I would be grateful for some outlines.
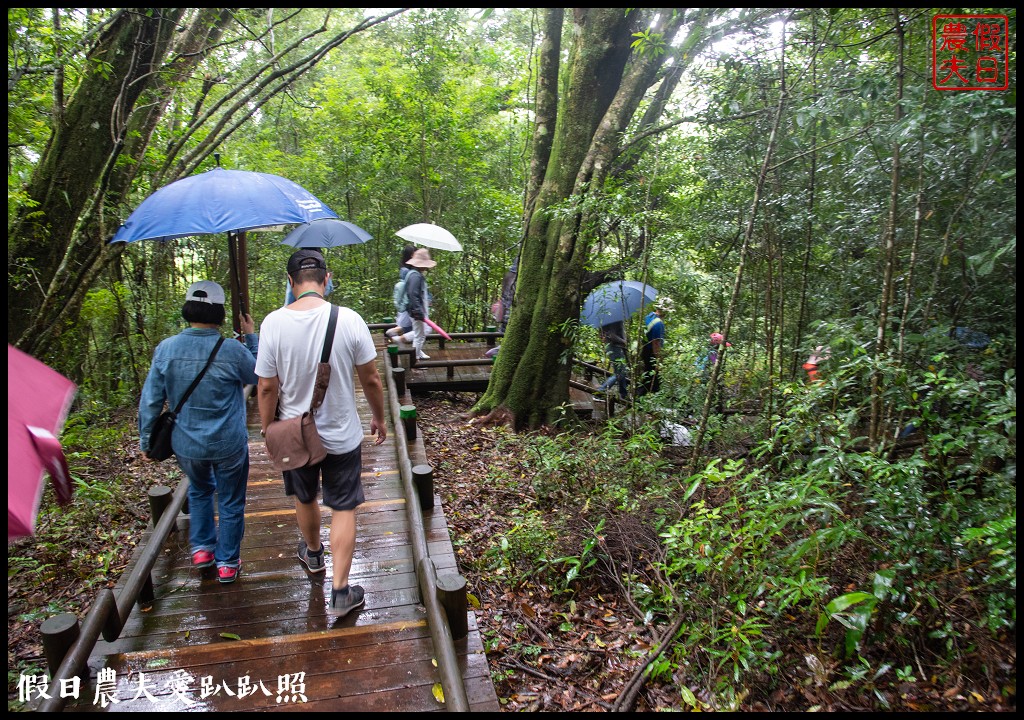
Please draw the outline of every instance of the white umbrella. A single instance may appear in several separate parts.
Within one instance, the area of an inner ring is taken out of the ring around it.
[[[406,227],[396,232],[398,236],[412,243],[436,249],[454,251],[462,251],[462,247],[458,240],[447,230],[439,226],[428,223],[418,223]]]

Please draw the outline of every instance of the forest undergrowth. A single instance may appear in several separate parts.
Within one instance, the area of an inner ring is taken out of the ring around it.
[[[807,491],[798,504],[760,491],[761,483],[743,479],[739,461],[713,462],[700,482],[682,475],[689,449],[667,447],[648,432],[620,433],[613,424],[517,435],[504,428],[484,428],[465,419],[474,398],[453,393],[416,399],[428,452],[462,569],[478,602],[477,613],[498,693],[506,711],[719,710],[758,711],[1007,711],[1015,709],[1015,628],[993,632],[982,590],[966,568],[949,568],[942,578],[921,578],[936,606],[903,612],[893,587],[905,584],[893,567],[872,556],[879,542],[848,527],[830,538],[828,513],[856,512],[833,505],[822,488]],[[754,446],[719,448],[721,455],[749,455]],[[739,504],[756,500],[763,508],[750,511]]]

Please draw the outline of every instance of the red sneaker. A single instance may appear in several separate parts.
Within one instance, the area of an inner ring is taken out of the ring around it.
[[[199,569],[210,567],[215,564],[215,558],[212,552],[204,550],[200,550],[192,553],[192,564],[194,568]]]
[[[218,574],[219,582],[227,584],[232,583],[236,580],[240,573],[240,565],[236,567],[223,566],[218,569]]]

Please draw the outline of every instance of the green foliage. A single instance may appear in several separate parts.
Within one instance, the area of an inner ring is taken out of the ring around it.
[[[783,613],[819,608],[831,586],[818,568],[822,556],[855,539],[840,506],[844,494],[841,483],[827,477],[771,478],[758,470],[748,470],[741,461],[713,462],[688,481],[684,499],[694,498],[683,518],[661,529],[666,558],[658,566],[669,583],[660,590],[653,589],[642,602],[656,612],[684,613],[686,629],[675,645],[673,662],[700,665],[706,660],[709,671],[703,675],[709,687],[720,699],[728,698],[733,683],[741,684],[746,673],[777,671],[778,654],[766,629]]]
[[[582,583],[593,580],[606,555],[605,539],[607,518],[634,510],[648,493],[662,491],[667,464],[660,456],[661,442],[651,427],[625,434],[616,424],[610,424],[599,434],[593,435],[577,430],[550,435],[533,435],[516,439],[515,452],[520,455],[524,471],[531,478],[535,497],[529,507],[509,509],[514,523],[511,530],[491,538],[489,549],[483,554],[489,563],[483,570],[519,579],[536,576],[559,593],[572,593]],[[502,478],[489,476],[487,482],[501,485]],[[566,507],[575,508],[571,513],[563,512]]]
[[[1008,516],[988,522],[982,527],[965,529],[961,538],[967,545],[969,549],[978,553],[980,569],[977,573],[979,580],[979,592],[985,596],[988,611],[985,617],[988,629],[994,632],[1015,629],[1016,617],[1016,513],[1014,509]]]
[[[683,518],[663,526],[665,588],[653,588],[642,603],[655,613],[683,613],[688,620],[673,655],[656,669],[662,675],[699,657],[706,659],[705,685],[718,699],[736,695],[750,674],[776,671],[770,640],[743,630],[748,621],[779,632],[779,618],[792,616],[814,625],[819,642],[847,659],[889,654],[902,676],[908,677],[900,650],[925,633],[952,659],[964,648],[965,637],[957,628],[953,606],[965,591],[982,601],[987,610],[982,621],[993,634],[1015,628],[1015,374],[1010,370],[997,380],[998,359],[961,352],[932,354],[927,365],[905,365],[890,359],[878,363],[853,327],[832,326],[832,357],[822,367],[823,381],[816,385],[784,384],[777,389],[784,416],[774,420],[774,432],[755,448],[756,467],[716,461],[685,483],[684,501],[689,504]],[[922,439],[903,454],[871,449],[866,442],[867,399],[861,390],[879,370],[884,378],[886,400],[895,415],[889,437],[912,432]],[[854,556],[875,567],[851,581],[843,575],[851,571],[839,558]],[[841,687],[873,687],[868,671],[857,671]],[[931,339],[908,338],[907,354],[913,358]],[[981,361],[984,379],[975,381],[964,369]]]
[[[584,543],[578,554],[543,560],[546,564],[565,571],[564,579],[561,584],[562,590],[568,590],[575,579],[595,565],[598,560],[594,551],[599,545],[601,541],[601,534],[606,520],[602,518]]]
[[[834,599],[827,604],[818,619],[816,633],[820,637],[828,622],[834,619],[846,628],[844,652],[847,658],[851,657],[859,650],[869,622],[879,600],[884,599],[870,593],[859,591],[845,594]]]
[[[542,504],[564,501],[567,497],[588,498],[598,504],[611,503],[620,510],[627,510],[637,502],[637,490],[659,482],[667,464],[660,456],[661,441],[653,427],[645,427],[626,435],[617,422],[609,422],[596,434],[567,432],[551,436],[536,436],[526,448],[526,466],[533,470],[533,486]]]
[[[644,31],[633,33],[633,37],[638,38],[632,42],[630,47],[634,49],[641,55],[650,53],[656,55],[664,54],[666,42],[663,35],[659,33],[652,33],[649,29]]]
[[[516,511],[517,518],[509,531],[492,536],[490,545],[483,555],[490,563],[485,569],[498,575],[506,575],[511,578],[531,576],[536,571],[538,559],[543,558],[552,546],[557,544],[559,530],[546,523],[542,514],[534,510],[523,512]]]

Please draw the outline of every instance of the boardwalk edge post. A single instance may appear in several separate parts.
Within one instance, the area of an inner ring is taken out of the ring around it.
[[[422,511],[432,510],[434,506],[433,468],[429,465],[422,464],[412,467],[413,479],[414,485],[418,495],[420,507]]]
[[[446,573],[437,575],[437,595],[445,611],[449,626],[453,639],[458,640],[467,637],[469,632],[467,582],[463,576],[455,573]]]
[[[416,407],[413,405],[402,405],[400,408],[400,418],[406,436],[407,442],[413,442],[417,439],[416,417],[417,419]]]
[[[403,367],[391,367],[391,373],[395,383],[396,389],[396,393],[399,397],[403,397],[406,391],[405,370]]]
[[[40,627],[47,667],[52,679],[74,643],[80,635],[80,626],[77,616],[71,613],[62,613],[46,619]]]
[[[156,486],[148,490],[148,499],[151,513],[152,523],[152,527],[156,527],[160,520],[164,512],[169,505],[173,495],[171,488],[164,486]]]

